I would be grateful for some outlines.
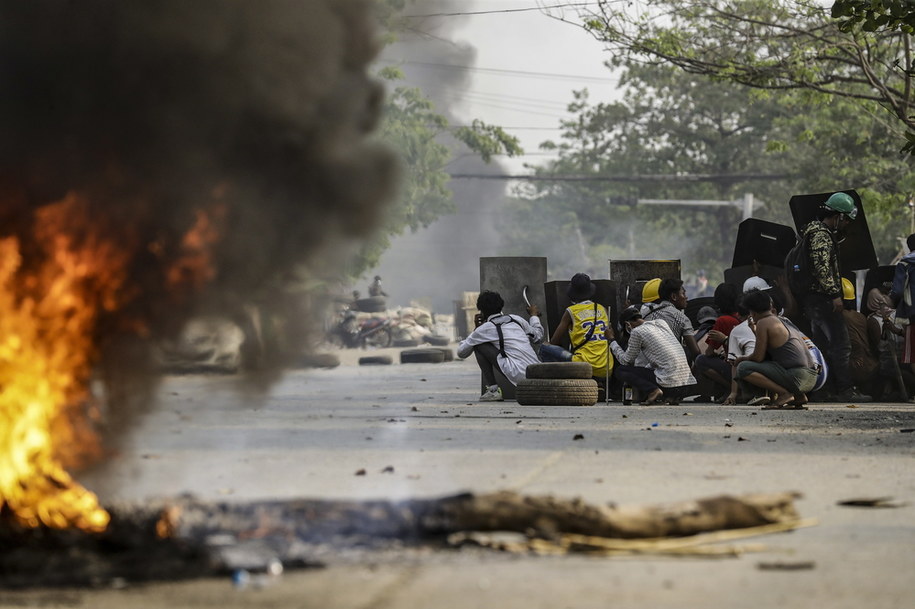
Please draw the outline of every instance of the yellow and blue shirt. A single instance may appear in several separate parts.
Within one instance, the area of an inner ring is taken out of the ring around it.
[[[610,324],[606,309],[589,300],[569,306],[567,310],[572,321],[569,332],[570,343],[573,353],[573,361],[582,361],[591,364],[594,377],[604,377],[608,370],[612,372],[614,362],[605,337],[605,333]]]

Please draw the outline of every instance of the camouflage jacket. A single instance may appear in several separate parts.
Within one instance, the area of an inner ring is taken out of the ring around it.
[[[804,228],[803,236],[808,239],[808,252],[810,259],[810,270],[812,278],[811,291],[829,296],[831,298],[842,297],[842,291],[841,275],[839,271],[838,250],[838,245],[832,232],[821,222],[816,220],[811,222]]]

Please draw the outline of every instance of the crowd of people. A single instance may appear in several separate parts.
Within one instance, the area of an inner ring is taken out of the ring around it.
[[[643,284],[640,304],[626,303],[614,325],[606,307],[594,300],[596,285],[582,272],[572,276],[567,293],[572,305],[565,309],[552,336],[546,337],[537,306],[528,306],[529,319],[503,312],[504,303],[499,293],[484,291],[479,295],[476,329],[458,346],[458,357],[477,356],[486,387],[480,401],[500,401],[509,383],[516,386],[530,364],[545,361],[580,361],[589,363],[601,391],[623,396],[630,387],[642,404],[677,403],[684,399],[731,404],[745,403],[767,409],[805,409],[809,401],[868,402],[875,398],[884,401],[910,401],[915,386],[915,233],[907,239],[910,252],[896,265],[894,280],[872,288],[861,300],[865,313],[859,312],[854,283],[840,274],[838,233],[858,216],[853,198],[841,191],[828,197],[800,233],[808,276],[801,287],[753,275],[740,286],[722,282],[713,291],[714,307],[701,307],[693,322],[686,313],[688,296],[682,279],[658,277]],[[784,312],[789,300],[799,312],[790,319]]]

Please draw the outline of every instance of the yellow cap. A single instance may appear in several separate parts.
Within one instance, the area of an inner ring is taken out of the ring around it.
[[[855,300],[855,289],[852,283],[849,279],[842,277],[843,297],[844,300]]]
[[[642,292],[642,303],[653,302],[659,299],[659,289],[661,282],[661,278],[655,278],[648,281],[644,286]]]

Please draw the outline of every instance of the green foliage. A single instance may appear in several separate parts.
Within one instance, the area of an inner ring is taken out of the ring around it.
[[[539,176],[575,174],[585,179],[572,182],[536,182],[518,192],[501,227],[514,255],[548,255],[551,272],[563,277],[582,269],[604,274],[607,258],[680,258],[688,275],[701,267],[717,278],[730,266],[737,226],[742,218],[738,207],[696,207],[631,204],[633,199],[674,199],[736,201],[749,192],[766,205],[754,209],[755,217],[793,226],[787,203],[792,195],[855,188],[861,193],[879,258],[889,261],[895,253],[898,236],[908,231],[908,208],[901,202],[915,185],[915,177],[908,159],[892,151],[898,128],[876,104],[800,90],[762,91],[689,73],[669,65],[620,61],[622,100],[609,103],[591,103],[586,91],[576,92],[568,110],[575,116],[563,123],[562,139],[541,146],[559,153],[559,159],[535,169]],[[613,182],[596,180],[601,177],[647,175],[739,175],[750,174],[786,175],[779,180],[743,181],[738,177],[710,182],[676,181]]]
[[[835,0],[831,10],[831,16],[838,21],[841,31],[852,31],[857,27],[866,32],[875,32],[882,29],[899,30],[910,34],[915,33],[915,5],[909,0]]]
[[[631,60],[668,62],[689,72],[763,89],[803,91],[879,104],[898,124],[900,137],[905,131],[915,132],[915,93],[912,49],[907,36],[914,18],[912,3],[899,0],[837,0],[830,14],[827,8],[812,0],[698,0],[690,3],[677,0],[646,0],[636,8],[629,3],[602,3],[596,13],[589,16],[583,27],[605,44],[620,63]],[[914,135],[905,144],[904,152],[915,154]]]
[[[502,154],[512,157],[523,153],[518,138],[509,134],[499,127],[486,124],[482,121],[475,119],[470,127],[460,127],[455,129],[453,133],[455,137],[480,156],[483,161],[490,162],[493,155]]]

